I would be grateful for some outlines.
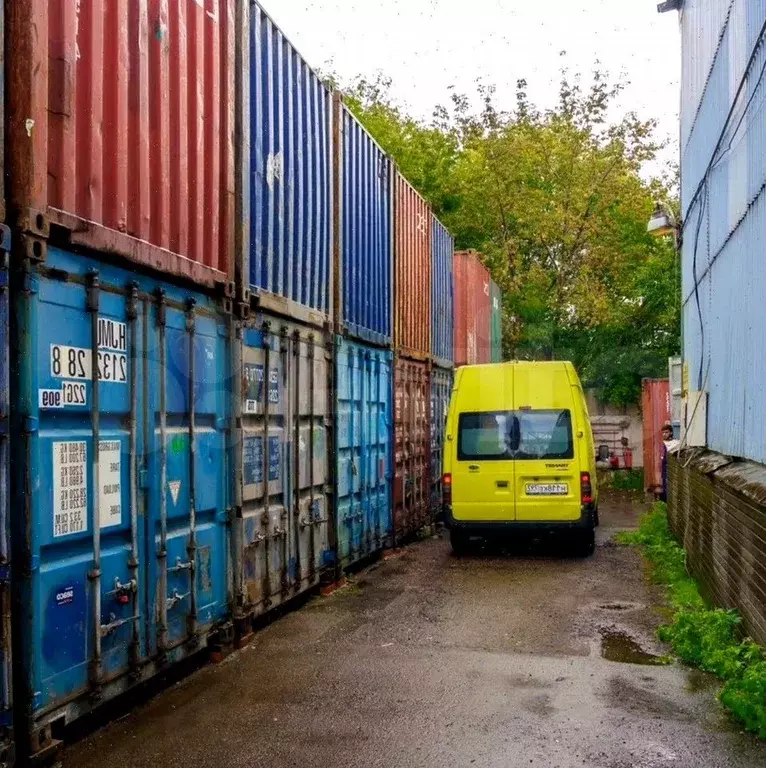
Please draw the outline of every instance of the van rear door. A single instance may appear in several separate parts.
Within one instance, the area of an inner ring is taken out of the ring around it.
[[[581,511],[581,500],[579,466],[576,453],[577,444],[575,404],[569,379],[565,366],[537,366],[532,363],[518,365],[514,373],[515,432],[512,436],[513,450],[515,461],[515,497],[516,519],[520,521],[569,521],[579,519]]]

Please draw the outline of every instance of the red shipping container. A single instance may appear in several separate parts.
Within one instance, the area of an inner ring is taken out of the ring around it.
[[[645,379],[642,384],[643,446],[644,476],[644,486],[648,492],[659,493],[662,489],[662,457],[664,448],[661,433],[663,425],[671,420],[671,404],[669,379]]]
[[[432,237],[431,210],[425,201],[397,171],[395,185],[395,227],[395,345],[403,353],[413,358],[424,359],[430,355],[431,347],[431,241]]]
[[[222,284],[229,290],[233,276],[234,202],[235,0],[14,0],[6,5],[6,62],[10,189],[9,206],[17,224],[33,236],[47,238],[51,223],[68,230],[72,243],[119,255],[136,263],[210,287]],[[33,252],[41,254],[45,244],[32,237]]]
[[[455,251],[453,264],[454,276],[454,365],[478,364],[491,362],[491,328],[490,273],[482,264],[476,250]]]
[[[395,430],[394,441],[395,459],[394,496],[394,542],[397,544],[433,521],[430,496],[430,423],[431,401],[429,363],[398,358],[395,369],[394,392],[394,416]]]

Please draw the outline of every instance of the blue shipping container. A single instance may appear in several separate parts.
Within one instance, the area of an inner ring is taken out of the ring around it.
[[[331,249],[332,237],[332,94],[260,6],[252,2],[250,15],[249,100],[245,99],[245,121],[250,150],[248,204],[244,209],[250,215],[250,248],[243,255],[250,262],[239,271],[249,277],[250,289],[258,295],[260,308],[319,325],[330,317],[332,289]]]
[[[336,177],[340,219],[336,224],[336,235],[340,240],[338,251],[342,264],[337,272],[340,285],[336,286],[338,300],[335,311],[341,332],[373,344],[391,345],[392,335],[393,236],[392,204],[394,168],[392,162],[336,95],[335,119],[340,127],[340,138],[336,150],[340,155]]]
[[[235,581],[235,620],[246,632],[248,619],[263,613],[318,583],[323,569],[332,565],[328,532],[329,504],[326,490],[329,472],[328,442],[330,337],[320,331],[260,314],[251,317],[241,330],[241,345],[235,346],[235,369],[240,371],[241,388],[235,395],[239,433],[236,440],[238,473],[235,505],[237,509],[232,569]]]
[[[220,313],[215,302],[202,295],[49,246],[46,263],[14,276],[12,347],[12,434],[17,435],[12,492],[12,538],[17,578],[14,583],[14,632],[19,632],[16,695],[32,698],[21,703],[29,721],[17,724],[17,735],[34,736],[33,752],[50,744],[52,723],[70,721],[158,670],[200,649],[228,610],[227,553],[227,510],[230,503],[230,430],[229,317]]]
[[[432,303],[432,355],[435,362],[442,367],[452,366],[454,361],[453,346],[454,341],[453,326],[453,266],[454,240],[448,231],[434,215],[432,227]]]
[[[392,410],[393,360],[391,352],[336,337],[336,457],[337,467],[336,498],[336,541],[338,566],[344,567],[390,544],[392,536],[392,442],[393,414]]]
[[[453,382],[453,370],[434,366],[431,372],[431,503],[433,519],[441,519],[443,462],[447,415]]]
[[[10,249],[10,230],[0,224],[0,768],[5,768],[13,764],[12,697],[11,629],[11,599],[9,491],[9,356],[8,258]]]

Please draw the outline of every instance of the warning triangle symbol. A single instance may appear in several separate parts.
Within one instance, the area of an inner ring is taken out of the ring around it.
[[[169,481],[168,484],[170,491],[173,503],[175,506],[177,503],[181,485],[181,481]]]

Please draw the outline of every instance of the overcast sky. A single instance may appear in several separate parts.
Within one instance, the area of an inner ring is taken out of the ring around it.
[[[663,157],[675,160],[677,152],[680,51],[677,13],[659,14],[656,10],[658,0],[404,0],[260,0],[262,4],[313,67],[334,71],[344,80],[381,71],[393,79],[396,97],[417,114],[429,118],[436,104],[448,102],[450,84],[463,92],[470,92],[477,78],[496,85],[502,106],[513,107],[516,80],[526,77],[530,99],[542,107],[555,104],[562,62],[572,71],[591,72],[596,60],[615,76],[625,75],[630,81],[623,98],[622,108],[636,110],[642,118],[655,117],[660,121],[659,135],[674,143]]]

